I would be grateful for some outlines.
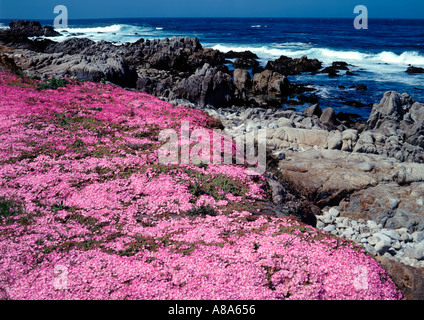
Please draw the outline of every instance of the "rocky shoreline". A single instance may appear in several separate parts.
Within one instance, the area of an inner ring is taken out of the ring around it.
[[[283,57],[269,62],[265,69],[259,67],[252,52],[222,52],[202,47],[197,39],[179,38],[137,42],[118,46],[103,41],[96,43],[88,39],[72,39],[59,43],[48,40],[29,40],[27,36],[40,36],[55,30],[33,24],[29,35],[19,23],[14,23],[9,31],[0,31],[0,70],[26,73],[30,76],[55,77],[71,76],[81,80],[109,81],[120,86],[154,95],[172,104],[201,109],[222,122],[225,134],[235,137],[260,129],[267,129],[267,144],[273,159],[278,166],[270,180],[275,205],[284,209],[282,203],[291,197],[292,202],[297,204],[297,210],[313,203],[310,211],[318,218],[312,224],[333,235],[352,240],[361,245],[372,255],[377,256],[388,270],[398,286],[412,298],[423,298],[424,242],[424,104],[414,101],[412,97],[392,91],[386,93],[380,102],[375,104],[367,121],[360,121],[351,115],[337,114],[330,108],[322,110],[311,93],[315,89],[309,85],[292,85],[285,76],[305,72],[324,72],[335,78],[340,70],[350,71],[344,62],[334,62],[332,66],[324,69],[319,61],[305,57],[298,59]],[[311,106],[302,113],[291,110],[281,110],[274,108],[294,93],[301,100],[310,102]],[[235,70],[231,71],[224,65],[232,58]],[[289,195],[288,187],[297,195]],[[358,85],[358,90],[367,89]],[[277,175],[281,182],[275,181]]]

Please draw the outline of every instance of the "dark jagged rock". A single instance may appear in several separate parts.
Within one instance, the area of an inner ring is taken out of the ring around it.
[[[235,89],[236,89],[232,81],[231,76],[218,70],[206,63],[202,68],[197,70],[193,75],[179,82],[172,90],[174,98],[182,98],[199,105],[201,108],[207,105],[211,105],[215,107],[222,107],[230,105],[234,98]]]
[[[360,84],[355,87],[356,91],[366,91],[368,89],[366,85]]]
[[[250,91],[252,86],[251,76],[250,75],[248,71],[241,69],[235,69],[233,73],[233,81],[238,91],[238,98],[244,100],[247,98],[248,91]]]
[[[343,70],[347,70],[346,74],[350,73],[347,63],[342,61],[334,61],[331,66],[325,68],[319,73],[328,73],[329,77],[336,77],[340,76],[338,73],[338,71]]]
[[[64,41],[60,42],[53,43],[46,47],[45,53],[62,53],[71,55],[76,54],[82,53],[84,50],[86,55],[90,47],[95,45],[94,41],[87,38],[72,38]]]
[[[4,54],[0,53],[0,71],[11,72],[18,75],[22,75],[22,69],[18,67],[13,59],[9,57]]]
[[[7,47],[11,47],[15,49],[25,49],[37,52],[44,52],[46,48],[50,45],[54,43],[54,42],[48,39],[37,39],[33,41],[27,38],[27,36],[13,33],[8,29],[0,30],[0,44]]]
[[[350,101],[344,101],[343,103],[346,105],[352,106],[357,108],[361,108],[365,106],[366,105],[361,102],[352,100],[348,100]]]
[[[424,73],[424,68],[411,66],[406,70],[407,73],[412,74],[420,74]]]
[[[332,67],[336,69],[337,70],[349,70],[348,65],[346,62],[342,61],[336,61],[332,63]]]
[[[299,95],[298,98],[302,103],[306,103],[317,104],[319,101],[319,97],[314,94],[310,95]]]
[[[281,56],[281,57],[274,61],[269,61],[266,66],[266,69],[285,75],[294,75],[306,72],[317,72],[322,67],[322,63],[316,59],[308,59],[307,56],[303,56],[297,59],[293,59],[285,56]]]
[[[332,66],[330,66],[325,68],[319,73],[327,73],[329,77],[332,77],[330,78],[341,76],[338,73],[338,69],[337,69]]]
[[[136,87],[137,90],[156,96],[168,96],[173,84],[172,79],[168,78],[164,81],[160,81],[160,80],[154,77],[142,77],[137,80]]]
[[[237,68],[250,68],[257,67],[259,66],[259,62],[255,60],[251,59],[242,58],[238,58],[233,64],[234,67]]]
[[[16,35],[17,34],[28,37],[41,36],[45,36],[52,37],[62,35],[58,32],[51,26],[46,26],[42,27],[38,21],[18,20],[9,22],[10,32]]]
[[[255,54],[250,51],[236,52],[235,52],[231,50],[224,54],[225,58],[230,59],[235,59],[239,58],[248,59],[258,59],[259,57]]]

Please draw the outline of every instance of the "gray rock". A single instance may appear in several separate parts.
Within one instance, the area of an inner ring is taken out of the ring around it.
[[[424,231],[417,231],[413,233],[412,232],[412,237],[414,242],[420,242],[424,241]]]
[[[318,229],[323,229],[325,226],[325,224],[321,221],[318,220],[317,223],[317,225],[316,225]]]
[[[337,229],[336,228],[334,225],[329,225],[327,226],[323,229],[323,230],[330,233],[331,232]]]
[[[424,242],[414,246],[410,245],[405,246],[404,250],[405,256],[410,258],[413,259],[420,260],[424,260]]]
[[[320,117],[322,115],[322,111],[318,104],[315,104],[310,107],[306,107],[304,113],[306,115],[310,117],[314,116]]]
[[[400,240],[400,234],[394,230],[393,230],[384,229],[380,231],[380,233],[385,235],[389,237],[394,240]]]
[[[335,111],[330,107],[324,110],[320,118],[320,121],[325,124],[328,125],[334,125],[336,120],[336,118]]]
[[[235,85],[238,90],[238,98],[242,99],[246,99],[248,90],[250,90],[251,86],[251,78],[249,72],[245,70],[241,69],[235,69],[233,73],[233,81]]]
[[[371,236],[372,237],[368,237],[367,240],[368,243],[373,246],[377,244],[380,240],[377,237]]]
[[[365,244],[365,247],[364,247],[366,251],[370,253],[372,255],[376,255],[377,253],[374,247],[375,246],[373,246],[369,244]]]
[[[374,247],[374,248],[379,255],[383,255],[385,253],[390,249],[391,245],[385,241],[384,240],[380,240]]]
[[[374,236],[375,237],[381,241],[382,241],[386,243],[391,244],[393,241],[393,239],[380,231],[379,233],[375,233]]]
[[[253,78],[253,92],[257,94],[282,95],[287,94],[290,89],[290,83],[287,78],[287,77],[279,73],[268,70],[264,70],[263,72],[255,74]]]
[[[349,238],[351,236],[355,234],[355,231],[350,227],[348,228],[345,230],[344,230],[342,234],[347,237]]]

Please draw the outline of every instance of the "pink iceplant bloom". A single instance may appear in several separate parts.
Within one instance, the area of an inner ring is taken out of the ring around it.
[[[178,127],[182,121],[187,121],[195,128],[213,129],[217,122],[201,111],[171,105],[151,96],[103,84],[73,82],[66,87],[47,91],[36,91],[37,80],[21,79],[9,73],[0,73],[0,206],[0,299],[245,299],[401,299],[402,295],[376,260],[351,243],[325,234],[292,218],[274,218],[254,215],[258,200],[266,200],[265,178],[249,175],[247,167],[232,165],[161,165],[158,161],[158,131]],[[358,265],[366,272],[366,279],[358,279]]]

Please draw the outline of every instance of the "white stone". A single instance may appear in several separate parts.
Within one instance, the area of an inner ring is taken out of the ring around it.
[[[379,241],[380,240],[373,236],[370,237],[368,237],[367,240],[368,243],[373,246],[377,244]]]
[[[377,223],[375,221],[369,220],[367,222],[367,226],[371,229],[376,229],[377,227]]]
[[[412,237],[414,242],[420,242],[424,241],[424,231],[417,231],[413,233],[412,232]]]
[[[340,213],[339,210],[338,210],[335,208],[331,208],[329,211],[329,215],[330,215],[335,218],[338,217],[339,217]]]
[[[351,236],[355,233],[353,229],[351,227],[347,228],[344,232],[343,230],[343,235],[347,236],[345,237],[349,237]]]
[[[382,241],[388,244],[391,244],[393,241],[393,239],[386,235],[380,232],[379,233],[375,233],[374,236],[375,237],[379,239],[379,241]]]
[[[379,232],[385,235],[386,235],[392,239],[397,240],[401,239],[400,238],[400,237],[399,233],[394,230],[393,230],[384,229]]]
[[[330,233],[331,232],[337,229],[336,228],[334,225],[329,225],[327,226],[323,229],[323,230]]]
[[[413,240],[412,235],[408,234],[409,233],[405,233],[401,235],[400,240],[404,241],[405,242],[409,242]]]

